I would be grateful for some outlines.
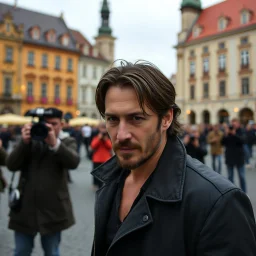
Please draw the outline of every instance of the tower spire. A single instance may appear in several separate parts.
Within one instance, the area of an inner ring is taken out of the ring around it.
[[[108,2],[107,0],[103,0],[103,2],[101,10],[101,17],[102,21],[101,26],[99,29],[99,35],[110,35],[112,34],[112,30],[109,25],[109,20],[110,12],[108,4]]]

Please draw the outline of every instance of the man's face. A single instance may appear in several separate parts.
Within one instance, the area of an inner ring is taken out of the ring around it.
[[[59,134],[63,126],[63,125],[60,118],[47,118],[46,116],[45,121],[45,122],[52,125],[56,136],[57,138]]]
[[[142,165],[154,155],[163,141],[163,136],[166,136],[166,129],[158,128],[159,119],[157,115],[145,106],[145,110],[148,115],[144,115],[142,109],[141,109],[134,89],[130,87],[120,88],[112,85],[107,92],[105,100],[105,105],[106,127],[112,142],[114,153],[115,151],[120,166],[127,169],[135,169]]]
[[[233,127],[236,129],[238,129],[240,125],[238,120],[232,120],[232,122],[231,122]]]

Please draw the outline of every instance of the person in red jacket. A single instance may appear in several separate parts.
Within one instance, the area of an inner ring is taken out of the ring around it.
[[[101,122],[103,123],[100,123],[98,128],[99,132],[98,135],[93,138],[90,146],[93,152],[92,156],[93,168],[94,169],[95,169],[102,164],[111,158],[112,154],[112,144],[107,132],[105,123]],[[93,186],[96,188],[100,188],[102,184],[103,183],[99,180],[95,178],[93,178]]]

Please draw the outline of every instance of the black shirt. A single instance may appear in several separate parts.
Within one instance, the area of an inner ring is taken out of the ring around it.
[[[120,221],[119,214],[119,210],[121,202],[123,189],[125,182],[126,179],[129,175],[131,171],[129,170],[123,170],[120,176],[117,188],[116,195],[113,200],[113,202],[109,217],[109,218],[106,229],[106,235],[105,239],[106,243],[106,247],[104,248],[108,249],[110,246],[115,236],[122,224],[125,220],[131,211],[136,205],[142,197],[146,190],[152,178],[152,173],[141,188],[139,194],[133,203],[132,207],[131,207],[130,211],[123,221],[123,222]]]

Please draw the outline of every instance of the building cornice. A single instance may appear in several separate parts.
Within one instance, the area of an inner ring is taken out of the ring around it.
[[[226,32],[218,33],[220,34],[215,34],[210,36],[197,39],[192,40],[192,41],[181,43],[173,47],[176,48],[183,48],[201,43],[206,43],[204,42],[212,41],[218,39],[226,38],[226,37],[242,33],[250,31],[256,29],[256,24],[253,24],[251,25],[237,29],[231,30]]]

